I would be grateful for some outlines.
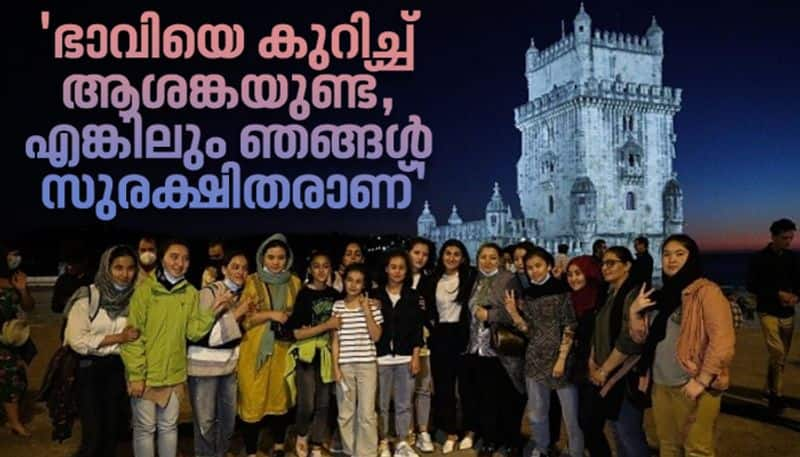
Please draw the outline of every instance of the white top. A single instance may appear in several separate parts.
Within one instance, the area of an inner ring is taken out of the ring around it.
[[[127,325],[127,317],[123,316],[112,319],[104,308],[99,309],[94,319],[90,323],[89,314],[89,297],[75,301],[69,313],[65,333],[65,339],[64,343],[69,345],[74,351],[81,355],[104,356],[118,354],[120,345],[116,344],[98,347],[106,336],[121,333]]]
[[[418,272],[413,274],[412,279],[412,284],[411,288],[415,290],[417,289],[419,282],[421,278],[422,274]]]
[[[361,307],[350,309],[346,307],[344,300],[338,300],[334,303],[332,313],[341,317],[341,327],[337,332],[339,343],[339,364],[376,362],[376,347],[369,334],[366,321],[366,317]],[[383,317],[379,306],[374,304],[370,307],[374,321],[378,324],[382,324]]]
[[[456,302],[457,294],[458,296],[459,277],[458,273],[453,275],[443,274],[436,287],[436,304],[440,323],[458,323],[461,311],[461,305]]]
[[[413,356],[401,355],[388,354],[377,358],[378,365],[391,365],[406,364],[411,362]],[[392,293],[387,290],[387,294],[391,301],[393,308],[395,307],[400,298],[400,293],[396,294]],[[390,341],[390,349],[393,349],[393,341]]]

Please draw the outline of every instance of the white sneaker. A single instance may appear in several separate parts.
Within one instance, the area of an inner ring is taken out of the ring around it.
[[[393,457],[389,448],[389,444],[387,440],[382,440],[379,445],[379,457]]]
[[[428,432],[421,432],[418,436],[417,442],[417,446],[421,451],[425,453],[429,453],[434,451],[434,447],[431,436]]]
[[[444,454],[448,454],[454,451],[456,443],[455,440],[447,439],[449,440],[446,440],[442,447],[442,453]]]
[[[323,457],[323,454],[321,449],[319,448],[315,448],[311,450],[311,457]]]
[[[394,457],[419,457],[417,453],[409,446],[407,442],[401,440],[396,446],[395,450]]]
[[[308,457],[308,436],[297,436],[295,444],[295,453],[296,457]]]
[[[459,450],[465,450],[472,449],[473,447],[473,441],[472,437],[468,436],[466,436],[460,441],[459,446],[458,445]]]

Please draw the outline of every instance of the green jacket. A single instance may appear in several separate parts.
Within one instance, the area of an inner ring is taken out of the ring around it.
[[[131,381],[146,380],[146,386],[154,387],[175,385],[187,381],[186,340],[198,341],[209,332],[214,322],[214,317],[210,310],[200,310],[198,290],[184,280],[169,291],[153,277],[148,277],[134,292],[131,298],[129,308],[128,325],[139,330],[140,334],[138,340],[121,345],[121,356],[125,366],[127,379]]]

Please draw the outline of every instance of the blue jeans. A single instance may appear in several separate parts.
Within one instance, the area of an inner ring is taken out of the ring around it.
[[[415,386],[415,379],[412,374],[408,363],[392,365],[378,365],[379,379],[378,391],[379,395],[380,429],[381,438],[385,439],[390,436],[389,427],[390,420],[389,416],[391,399],[394,398],[395,426],[395,436],[400,440],[405,440],[410,430],[412,419],[412,398]]]
[[[133,422],[133,448],[135,457],[155,457],[154,440],[154,434],[158,431],[157,445],[159,457],[175,457],[177,452],[177,427],[180,405],[177,395],[172,393],[166,407],[162,408],[152,401],[139,398],[131,398]]]
[[[617,420],[610,421],[617,447],[617,457],[648,457],[650,453],[643,427],[643,411],[635,406],[626,398],[622,402],[621,409]]]
[[[229,448],[234,429],[236,410],[237,379],[235,372],[228,375],[201,377],[192,376],[188,377],[188,383],[194,418],[194,441],[195,453],[197,457],[223,457]]]
[[[548,386],[531,378],[526,378],[526,388],[528,396],[528,405],[531,428],[536,444],[536,449],[546,455],[550,444],[549,415],[551,390]],[[578,414],[578,394],[576,385],[571,384],[556,390],[561,406],[568,433],[570,457],[582,457],[584,452],[584,440],[583,433],[579,425]]]

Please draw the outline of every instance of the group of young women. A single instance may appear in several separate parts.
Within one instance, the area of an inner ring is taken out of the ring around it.
[[[305,283],[291,271],[295,257],[284,235],[275,234],[260,245],[252,268],[245,252],[227,252],[222,269],[225,278],[198,291],[184,279],[189,265],[189,249],[181,240],[164,243],[157,270],[137,286],[137,254],[130,248],[116,245],[104,252],[94,284],[75,293],[68,307],[65,343],[81,355],[78,378],[83,432],[81,456],[114,456],[120,400],[131,396],[135,456],[176,456],[178,408],[186,382],[194,415],[194,447],[197,456],[225,456],[239,416],[247,455],[256,455],[264,427],[271,433],[274,454],[281,455],[288,425],[294,423],[296,457],[317,457],[340,441],[345,454],[360,457],[391,456],[410,457],[435,450],[430,432],[436,427],[444,432],[443,454],[478,446],[480,455],[549,455],[558,440],[561,420],[565,421],[570,456],[611,456],[603,430],[610,423],[619,457],[650,456],[642,422],[644,409],[652,404],[661,456],[714,455],[714,427],[733,354],[735,338],[730,305],[716,284],[702,277],[698,245],[687,235],[671,235],[662,246],[663,288],[653,292],[630,277],[633,258],[628,248],[611,246],[601,257],[577,256],[566,265],[566,283],[552,273],[555,260],[545,249],[520,244],[516,273],[504,267],[501,247],[490,242],[479,247],[474,268],[464,244],[457,240],[445,241],[433,262],[434,245],[426,239],[412,239],[406,249],[388,252],[377,275],[367,269],[359,244],[349,243],[336,271],[331,256],[320,250],[311,254]],[[532,436],[525,447],[520,427],[526,407]]]

